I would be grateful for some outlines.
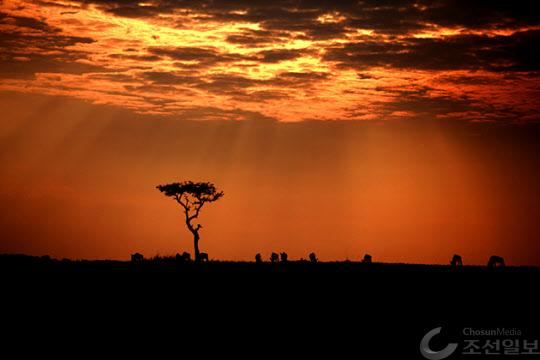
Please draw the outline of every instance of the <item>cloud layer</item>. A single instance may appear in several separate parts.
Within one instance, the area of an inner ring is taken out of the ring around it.
[[[0,6],[0,90],[70,96],[102,104],[113,104],[143,113],[201,119],[243,119],[245,113],[254,118],[293,121],[313,119],[330,120],[372,120],[379,121],[409,118],[448,119],[483,122],[527,122],[539,120],[539,94],[540,54],[537,46],[540,36],[540,17],[530,1],[494,2],[478,4],[462,1],[246,1],[185,1],[155,0],[146,2],[127,0],[36,1],[6,0]]]

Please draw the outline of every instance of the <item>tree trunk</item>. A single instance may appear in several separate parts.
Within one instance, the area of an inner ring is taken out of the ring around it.
[[[198,243],[200,238],[199,233],[201,226],[199,225],[195,228],[187,218],[186,220],[186,224],[188,228],[193,235],[194,239],[194,259],[197,263],[199,261],[200,255]]]
[[[197,262],[199,261],[200,255],[198,243],[199,241],[199,236],[198,231],[195,231],[193,232],[194,236],[194,243],[195,261]]]

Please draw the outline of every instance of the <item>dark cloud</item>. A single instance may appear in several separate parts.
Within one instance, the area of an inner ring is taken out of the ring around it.
[[[76,10],[82,7],[73,2],[69,4],[62,2],[51,0],[34,0],[33,2],[39,5],[44,6],[58,8],[67,9],[71,9]],[[61,13],[63,14],[68,13],[76,13],[76,11],[65,11]]]
[[[403,91],[399,92],[399,96],[393,101],[388,101],[383,104],[384,111],[388,113],[401,111],[414,113],[417,117],[442,115],[479,110],[479,105],[466,97],[456,98],[449,96],[439,96],[429,95],[423,90],[417,91]]]
[[[296,87],[300,86],[305,87],[311,84],[324,80],[328,79],[330,77],[327,73],[317,72],[282,72],[272,79],[266,80],[265,82],[266,84],[280,87]]]
[[[186,120],[235,121],[244,121],[260,123],[277,123],[276,119],[254,111],[249,111],[238,109],[229,110],[212,107],[193,107],[178,113],[178,116]]]
[[[213,15],[219,20],[231,20],[253,22],[259,23],[261,27],[266,30],[279,31],[295,32],[303,34],[302,38],[313,39],[328,39],[340,37],[348,31],[347,22],[333,23],[323,23],[317,20],[320,16],[327,12],[322,8],[318,9],[276,8],[261,8],[259,9],[252,9],[248,11],[246,15],[237,16],[237,15],[231,17],[226,14],[221,14],[217,13]]]
[[[193,89],[198,89],[214,94],[228,96],[234,99],[244,101],[255,102],[279,99],[288,97],[287,92],[283,91],[282,87],[300,87],[307,88],[313,84],[328,78],[328,74],[313,72],[286,72],[269,79],[253,79],[237,74],[232,74],[222,73],[205,76],[187,71],[175,72],[146,71],[141,73],[138,78],[134,78],[120,74],[102,75],[98,75],[101,77],[107,77],[112,76],[112,81],[129,82],[137,81],[150,82],[142,87],[135,87],[131,86],[129,90],[153,89],[158,92],[168,91],[175,88],[173,86],[186,86]]]
[[[69,48],[74,45],[94,42],[92,38],[62,35],[60,29],[48,25],[45,21],[27,17],[8,15],[0,12],[0,25],[11,25],[11,30],[0,32],[0,78],[33,78],[37,72],[60,73],[71,73],[78,74],[97,71],[106,71],[106,69],[100,66],[76,61],[88,58],[87,54],[81,51],[77,51]]]
[[[248,35],[231,35],[226,38],[226,39],[228,43],[243,45],[248,47],[257,46],[261,46],[269,44],[273,43],[272,42],[271,40],[267,38]]]
[[[176,86],[185,86],[182,91],[190,89],[190,95],[196,89],[205,91],[214,94],[228,96],[234,99],[251,102],[265,101],[285,98],[290,95],[281,88],[286,87],[300,87],[307,88],[317,82],[328,79],[328,75],[324,73],[312,72],[285,72],[269,79],[253,79],[237,74],[219,73],[204,76],[190,71],[167,72],[161,71],[144,71],[135,76],[119,73],[92,74],[89,78],[112,80],[110,81],[130,83],[137,82],[144,84],[138,86],[126,85],[127,91],[154,91],[159,93],[175,91]]]
[[[241,88],[250,87],[260,83],[259,80],[252,79],[238,75],[220,74],[215,74],[217,75],[212,75],[208,78],[213,87],[224,87],[222,88],[232,87]]]
[[[314,38],[328,38],[338,36],[352,28],[372,29],[384,34],[403,34],[434,25],[449,27],[460,27],[480,29],[521,28],[540,24],[540,14],[536,11],[534,1],[507,1],[473,2],[462,0],[450,0],[432,1],[412,0],[404,1],[366,0],[359,2],[355,0],[337,1],[304,1],[220,0],[186,0],[182,1],[160,0],[154,2],[150,5],[141,6],[138,0],[80,0],[84,4],[95,4],[106,11],[119,16],[134,17],[149,17],[161,14],[170,14],[181,10],[199,14],[198,20],[210,20],[256,22],[260,23],[263,29],[277,29],[303,32],[308,36]],[[317,21],[320,16],[335,12],[344,17],[345,21],[324,23]]]
[[[196,65],[188,63],[189,64],[179,63],[176,65],[179,67],[187,67],[202,68],[216,65],[222,63],[230,63],[242,61],[254,61],[268,63],[275,63],[287,60],[292,60],[305,54],[306,50],[286,49],[281,49],[260,51],[254,55],[247,55],[231,53],[224,53],[215,48],[179,47],[152,47],[147,50],[155,56],[166,57],[175,60],[189,62],[195,61]]]
[[[67,48],[73,45],[81,43],[91,43],[95,40],[89,38],[59,35],[55,34],[46,34],[39,36],[33,36],[27,35],[17,32],[4,32],[0,34],[0,77],[7,78],[33,78],[35,74],[39,72],[60,73],[70,73],[79,74],[89,72],[108,71],[101,66],[77,62],[77,60],[86,59],[86,53]],[[26,49],[32,49],[30,52]]]
[[[328,49],[323,58],[328,61],[336,61],[339,66],[360,69],[376,66],[423,69],[427,70],[482,69],[497,71],[531,71],[540,69],[540,51],[536,45],[540,39],[540,31],[536,30],[515,33],[510,36],[459,35],[440,38],[407,38],[401,41],[389,42],[367,41],[346,44]]]
[[[205,62],[210,61],[215,62],[219,57],[219,53],[217,49],[211,48],[182,47],[173,48],[171,47],[152,47],[148,49],[150,53],[171,58],[176,60],[191,61],[203,61]]]
[[[275,44],[280,43],[286,40],[289,36],[287,32],[281,31],[258,30],[250,29],[244,29],[243,31],[236,34],[227,36],[226,41],[233,44],[248,47],[254,47],[263,46],[271,44]]]
[[[498,78],[494,77],[475,75],[476,76],[464,75],[445,75],[437,78],[437,82],[442,83],[446,83],[460,85],[494,85],[501,81]]]
[[[116,59],[122,59],[140,61],[146,61],[150,62],[162,60],[160,59],[162,58],[156,55],[148,55],[150,54],[142,55],[136,55],[116,54],[112,54],[108,56]]]
[[[358,79],[362,80],[366,80],[377,79],[377,77],[370,74],[358,72],[357,75]]]
[[[375,3],[359,9],[350,9],[346,24],[348,27],[358,29],[369,29],[381,34],[397,35],[402,34],[406,34],[410,32],[421,30],[429,27],[422,18],[422,12],[410,3],[399,6],[377,6]]]
[[[233,95],[233,99],[244,102],[256,102],[254,103],[266,102],[272,100],[279,100],[289,98],[290,94],[282,90],[256,90],[258,91],[253,91],[239,92]]]
[[[178,2],[170,0],[161,0],[153,2],[151,6],[147,4],[143,5],[140,1],[124,0],[114,0],[110,1],[106,0],[83,0],[79,2],[86,5],[90,4],[94,4],[99,6],[103,10],[107,12],[118,16],[134,18],[139,18],[155,16],[159,14],[169,14],[182,7],[182,2]]]
[[[236,97],[242,97],[246,95],[248,88],[253,87],[262,83],[260,80],[252,79],[238,75],[228,74],[216,74],[210,76],[203,82],[197,85],[197,88],[201,89],[214,94],[224,95]]]
[[[291,49],[278,49],[274,50],[269,50],[258,52],[256,57],[260,61],[264,63],[275,63],[288,60],[293,60],[298,57],[304,56],[305,51],[301,50]]]
[[[117,82],[135,82],[139,81],[133,76],[127,74],[121,73],[96,73],[94,74],[89,74],[88,77],[90,79],[103,80]]]
[[[540,23],[540,15],[534,2],[521,0],[515,1],[510,1],[498,0],[486,2],[472,2],[464,0],[446,0],[432,3],[424,2],[427,7],[422,18],[429,22],[448,27],[461,27],[477,29],[486,29],[515,28],[515,29],[537,25]]]
[[[311,84],[328,78],[328,74],[313,72],[284,72],[272,78],[261,80],[248,78],[240,75],[228,74],[217,74],[207,77],[204,82],[197,85],[197,87],[206,91],[218,94],[233,96],[238,99],[242,98],[245,101],[248,96],[254,96],[255,101],[282,98],[286,97],[283,91],[274,89],[270,90],[251,90],[250,88],[260,87],[262,86],[266,88],[299,87],[307,88]]]
[[[59,32],[60,29],[50,26],[44,21],[38,19],[27,17],[9,15],[5,13],[0,12],[0,24],[4,24],[13,25],[19,28],[36,30],[41,32],[52,33]]]
[[[188,89],[179,89],[173,85],[167,84],[152,83],[148,83],[143,85],[124,85],[124,89],[129,92],[134,93],[140,93],[163,94],[188,95],[192,95],[195,93]],[[153,104],[159,103],[159,104],[175,102],[177,100],[168,99],[164,99],[160,97],[143,97],[146,102]]]
[[[29,61],[6,60],[0,59],[0,78],[17,79],[30,79],[34,77],[36,73],[59,73],[78,74],[107,71],[107,69],[96,65],[78,63],[73,61],[67,61],[55,59],[51,59],[43,56],[33,56]]]
[[[198,77],[194,76],[190,76],[182,73],[164,72],[154,71],[142,72],[142,77],[144,80],[148,80],[154,84],[161,85],[191,85],[198,84],[201,82]]]
[[[537,111],[533,108],[523,107],[517,107],[502,103],[490,103],[478,100],[466,95],[455,96],[449,95],[443,95],[434,88],[426,87],[419,87],[408,89],[400,89],[381,87],[376,90],[392,96],[390,99],[375,104],[379,109],[374,111],[382,118],[387,118],[391,116],[400,116],[400,112],[406,113],[407,119],[415,119],[432,120],[436,118],[455,119],[465,121],[497,122],[504,123],[514,122],[518,123],[525,119],[531,122],[537,122],[540,118]],[[364,109],[360,107],[350,113],[360,112]]]
[[[16,53],[20,53],[20,50],[28,48],[49,51],[55,50],[63,52],[67,52],[66,48],[77,44],[86,43],[92,43],[94,42],[93,38],[72,36],[56,35],[50,35],[32,36],[17,32],[4,32],[0,34],[0,46],[4,51],[8,51]]]
[[[213,66],[213,65],[221,63],[233,62],[252,59],[251,58],[240,54],[221,53],[217,48],[181,47],[152,47],[147,50],[153,55],[167,57],[174,60],[183,61],[196,61],[199,67]]]

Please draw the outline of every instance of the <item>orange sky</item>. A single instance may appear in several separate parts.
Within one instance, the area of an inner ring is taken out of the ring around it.
[[[227,195],[204,210],[201,249],[217,259],[252,259],[256,252],[287,251],[292,258],[305,257],[314,250],[322,260],[358,259],[367,251],[378,261],[444,263],[459,252],[467,263],[484,263],[490,254],[503,255],[510,264],[539,264],[538,139],[539,22],[525,4],[475,6],[441,1],[435,5],[421,2],[322,2],[197,1],[7,1],[0,2],[0,216],[0,251],[84,258],[127,258],[131,252],[166,255],[193,249],[177,205],[154,189],[156,184],[186,180],[213,181]]]

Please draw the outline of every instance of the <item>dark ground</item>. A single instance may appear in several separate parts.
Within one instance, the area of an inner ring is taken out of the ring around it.
[[[295,262],[285,264],[220,262],[178,264],[171,260],[149,261],[139,264],[114,261],[58,261],[22,256],[0,255],[0,278],[2,282],[2,328],[9,335],[2,342],[13,346],[21,341],[32,346],[16,345],[19,352],[48,349],[55,353],[66,349],[66,344],[77,349],[99,354],[102,348],[112,355],[110,346],[125,356],[132,351],[150,347],[156,359],[158,353],[165,352],[179,358],[191,358],[193,351],[203,358],[213,355],[238,358],[293,357],[389,359],[423,359],[418,351],[420,340],[430,330],[441,325],[444,331],[431,343],[435,349],[463,339],[462,328],[519,328],[526,339],[540,339],[538,308],[540,267],[510,267],[495,269],[471,266],[456,269],[444,266],[342,262],[312,264]],[[481,359],[479,355],[463,355],[455,353],[449,359]],[[489,356],[496,359],[509,356]],[[526,356],[529,360],[539,356]]]

